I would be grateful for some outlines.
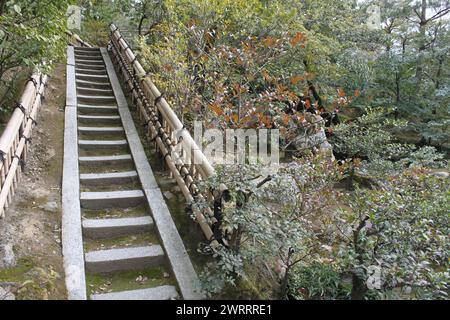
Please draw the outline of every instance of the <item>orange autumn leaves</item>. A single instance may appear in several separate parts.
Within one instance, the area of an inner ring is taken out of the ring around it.
[[[222,109],[218,103],[211,103],[209,106],[209,107],[213,112],[214,113],[218,116],[222,116],[224,113],[223,109]]]
[[[337,89],[338,101],[337,99],[334,103],[334,107],[340,106],[344,106],[349,104],[353,102],[353,99],[361,96],[361,91],[358,89],[354,90],[353,95],[349,95],[345,92],[343,88],[339,88]]]
[[[296,46],[300,43],[301,43],[301,48],[305,48],[305,44],[306,38],[304,34],[300,32],[298,32],[294,37],[289,40],[290,44],[295,47]]]
[[[258,127],[273,128],[272,117],[265,115],[261,112],[247,112],[245,116],[239,118],[239,116],[236,112],[232,112],[228,111],[226,112],[220,107],[218,103],[210,103],[209,108],[216,116],[220,117],[229,125],[236,127]]]
[[[312,73],[305,72],[305,74],[303,75],[294,75],[289,78],[291,84],[295,86],[296,85],[300,82],[303,81],[310,80],[314,79],[314,74]]]
[[[223,77],[218,74],[211,78],[211,87],[216,88],[208,98],[207,109],[214,115],[211,125],[216,126],[243,128],[271,128],[276,127],[281,129],[288,126],[292,120],[298,121],[297,117],[285,114],[287,106],[298,105],[302,92],[305,97],[312,96],[309,82],[317,78],[314,73],[308,72],[296,74],[294,69],[282,71],[272,68],[266,61],[275,57],[283,57],[286,51],[296,55],[300,51],[293,51],[305,47],[307,40],[303,33],[299,32],[293,35],[284,35],[278,38],[273,36],[266,36],[261,38],[249,37],[240,43],[242,47],[219,46],[215,50],[226,66]],[[314,106],[318,110],[318,101],[304,100],[305,109],[310,109]],[[338,98],[347,97],[344,89],[340,88],[336,90]],[[356,90],[354,96],[360,96],[360,91]],[[327,97],[323,97],[322,101],[327,101]],[[293,72],[290,74],[283,74],[283,72]]]
[[[289,39],[289,43],[290,43],[292,47],[294,47],[300,44],[301,49],[306,47],[306,38],[305,34],[299,32]],[[272,36],[266,36],[262,41],[263,46],[270,48],[279,45],[279,44],[284,41],[282,39],[278,39]],[[248,50],[249,48],[248,43],[245,48]]]
[[[347,96],[346,92],[341,88],[338,88],[338,97],[342,98]],[[354,97],[359,97],[361,94],[360,90],[358,89],[356,89],[353,94]]]

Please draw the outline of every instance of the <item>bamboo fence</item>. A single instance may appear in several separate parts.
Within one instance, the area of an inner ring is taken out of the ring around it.
[[[14,110],[0,138],[0,183],[1,187],[0,196],[0,218],[5,217],[5,211],[10,204],[18,187],[20,177],[20,173],[24,170],[27,159],[29,145],[31,141],[32,131],[36,123],[35,119],[39,110],[48,78],[46,75],[35,71],[28,81],[20,100],[16,105]]]
[[[0,183],[1,187],[0,196],[0,218],[5,217],[5,211],[9,206],[17,190],[20,179],[20,173],[24,171],[27,159],[28,149],[31,139],[33,127],[37,124],[35,120],[43,98],[48,76],[36,71],[31,76],[26,85],[20,100],[17,104],[0,138]],[[91,45],[80,38],[77,34],[67,31],[68,42],[72,45],[87,47],[91,47]]]
[[[128,87],[133,102],[137,107],[140,119],[145,124],[147,137],[154,142],[165,162],[172,176],[177,183],[186,200],[190,204],[199,225],[207,240],[217,245],[211,226],[216,220],[214,216],[221,207],[222,198],[226,188],[223,184],[218,190],[210,191],[206,194],[200,194],[198,186],[200,182],[207,179],[214,174],[214,169],[183,124],[169,105],[158,89],[147,75],[144,69],[116,26],[111,23],[111,40],[109,49]],[[206,209],[194,203],[207,203]]]

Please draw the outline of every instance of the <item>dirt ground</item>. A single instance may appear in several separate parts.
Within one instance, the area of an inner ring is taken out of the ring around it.
[[[65,83],[65,65],[61,64],[56,67],[49,81],[45,93],[45,97],[37,118],[37,125],[34,129],[25,170],[22,174],[17,193],[12,204],[6,211],[6,217],[0,221],[0,245],[8,244],[12,246],[16,262],[14,268],[0,269],[0,288],[10,292],[18,299],[66,299],[61,242],[61,191],[64,125]]]

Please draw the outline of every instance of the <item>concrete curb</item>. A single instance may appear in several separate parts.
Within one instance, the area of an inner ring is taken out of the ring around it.
[[[75,68],[73,64],[74,48],[68,46],[67,83],[67,90],[65,114],[64,145],[64,158],[62,188],[62,249],[64,258],[65,278],[67,292],[69,300],[87,300],[82,236],[81,219],[81,213],[79,197],[79,181],[78,148],[77,122]]]

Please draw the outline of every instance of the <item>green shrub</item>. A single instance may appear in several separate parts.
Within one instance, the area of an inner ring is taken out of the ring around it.
[[[104,20],[88,19],[83,22],[82,39],[86,41],[91,45],[96,46],[105,47],[109,41],[109,23]]]
[[[308,265],[303,264],[296,266],[292,272],[289,281],[289,297],[292,299],[302,300],[307,299],[321,300],[340,299],[346,298],[346,291],[343,287],[340,273],[332,266],[317,262],[313,262],[312,264]]]

